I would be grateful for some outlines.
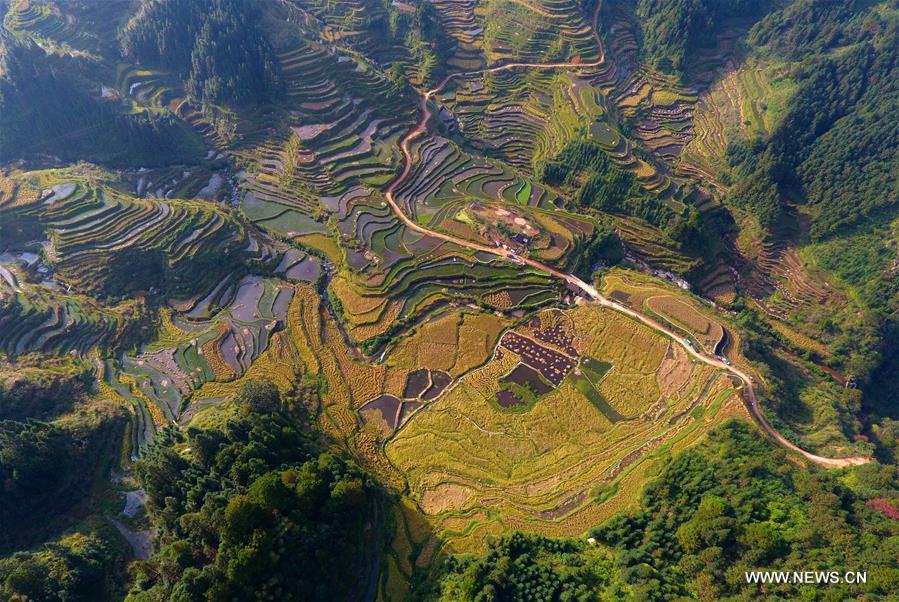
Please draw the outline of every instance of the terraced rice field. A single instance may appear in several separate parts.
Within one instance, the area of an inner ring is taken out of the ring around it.
[[[278,334],[287,327],[288,315],[295,293],[294,282],[311,281],[319,271],[315,260],[294,250],[287,250],[275,272],[281,278],[267,278],[251,275],[239,279],[230,277],[224,279],[207,293],[176,304],[177,308],[164,314],[163,327],[159,338],[135,355],[125,355],[111,366],[106,380],[116,386],[122,396],[147,409],[154,418],[153,427],[191,417],[198,408],[193,405],[209,405],[208,400],[194,404],[188,402],[196,391],[208,383],[224,383],[236,381],[249,371],[264,352],[273,346],[280,349]],[[283,367],[286,372],[292,369],[289,363]]]
[[[677,274],[685,274],[698,265],[698,261],[672,248],[664,243],[665,238],[663,233],[658,229],[637,218],[615,218],[614,222],[617,231],[626,244],[628,255],[638,262]]]
[[[242,168],[238,175],[242,192],[240,207],[256,226],[293,238],[338,235],[342,264],[350,269],[335,280],[330,291],[341,304],[349,336],[361,343],[388,333],[397,321],[415,320],[452,299],[472,300],[503,310],[537,306],[557,297],[550,280],[537,273],[524,273],[510,290],[503,290],[512,275],[505,265],[407,231],[393,216],[379,191],[392,177],[400,160],[398,140],[415,120],[413,99],[396,91],[375,63],[366,61],[365,55],[408,65],[408,60],[365,31],[362,23],[383,17],[383,8],[360,0],[329,5],[288,3],[291,16],[323,32],[325,43],[306,37],[280,50],[279,58],[287,90],[287,113],[241,114],[236,128],[226,140],[172,88],[164,74],[121,65],[117,91],[145,107],[168,107],[192,123],[212,145]],[[581,130],[604,123],[608,92],[621,85],[614,65],[603,61],[589,68],[561,70],[515,69],[479,76],[457,78],[439,97],[439,118],[450,134],[459,132],[475,152],[442,135],[423,137],[416,143],[413,173],[395,193],[418,223],[470,240],[525,250],[536,259],[564,268],[570,265],[594,226],[588,221],[556,211],[563,200],[530,178],[535,164],[558,151]],[[463,2],[435,3],[441,24],[456,44],[452,61],[471,68],[511,60],[593,63],[603,55],[578,4],[567,2],[497,1],[480,8]],[[635,157],[633,145],[619,133],[607,142],[614,160],[634,171],[646,189],[668,200],[676,210],[705,201],[693,198],[654,164]],[[495,230],[465,221],[471,203],[489,203],[490,210],[512,211],[539,230],[540,236],[499,236]],[[621,230],[636,250],[678,272],[689,270],[688,260],[675,258],[659,234],[631,223]],[[655,100],[661,104],[667,91],[660,85]],[[176,193],[157,189],[156,196]]]
[[[454,70],[464,71],[475,70],[483,66],[485,59],[482,52],[484,30],[475,14],[478,4],[475,0],[434,0],[432,3],[436,10],[444,31],[454,40],[456,45],[451,57],[447,59],[447,67]]]
[[[457,130],[478,150],[526,172],[530,172],[541,159],[553,155],[577,134],[578,130],[586,127],[604,114],[603,99],[583,76],[563,72],[511,70],[486,76],[471,76],[456,81],[438,97],[445,108],[441,116],[452,131]]]
[[[501,332],[511,323],[509,319],[490,313],[474,311],[471,307],[447,312],[433,318],[417,327],[412,335],[402,338],[391,350],[384,362],[389,366],[417,366],[445,372],[456,378],[486,362],[492,354]]]
[[[594,35],[584,5],[568,0],[432,0],[446,48],[446,61],[424,76],[406,48],[369,26],[419,9],[404,2],[284,0],[281,8],[301,26],[277,51],[287,96],[275,106],[203,113],[188,101],[172,74],[123,63],[106,93],[140,111],[172,111],[202,135],[208,154],[196,167],[130,171],[115,179],[87,170],[33,172],[14,181],[0,176],[0,217],[11,214],[43,236],[16,233],[34,252],[0,255],[0,348],[13,357],[34,351],[66,352],[93,362],[102,395],[132,407],[135,451],[162,426],[223,423],[232,409],[227,402],[248,379],[266,377],[286,389],[298,374],[319,380],[314,416],[321,428],[385,481],[410,495],[392,510],[395,532],[383,589],[400,595],[417,567],[428,567],[440,551],[476,551],[486,536],[515,529],[574,536],[621,510],[635,508],[645,476],[727,417],[746,414],[733,381],[639,322],[594,305],[562,306],[563,286],[555,276],[515,261],[515,253],[565,273],[574,268],[598,219],[570,213],[570,198],[537,180],[538,167],[574,140],[588,138],[676,214],[719,212],[721,204],[695,181],[717,178],[732,129],[749,139],[770,132],[791,89],[771,65],[743,65],[704,95],[640,64],[634,30],[622,2],[602,7],[603,45]],[[602,294],[665,323],[706,353],[717,353],[725,340],[725,327],[699,300],[636,273],[614,270],[603,277]],[[158,256],[167,300],[153,341],[128,349],[130,319],[146,310],[143,301],[105,304],[91,298],[115,290],[116,259]],[[662,230],[633,217],[602,216],[626,242],[629,259],[681,275],[697,269],[699,260],[678,250]],[[69,52],[83,43],[50,5],[16,0],[7,28]],[[783,254],[785,270],[780,296],[768,298],[771,314],[788,315],[796,298],[823,299],[808,281],[786,277],[799,272],[799,257]],[[416,128],[418,92],[387,77],[397,71],[417,88],[435,88],[432,116],[409,145],[409,173],[401,141]],[[723,263],[706,271],[702,289],[722,299],[733,298],[733,276]],[[463,246],[465,241],[513,252],[510,260]],[[383,191],[390,190],[409,222],[399,220]],[[512,62],[542,63],[530,68],[502,68]]]
[[[502,310],[537,305],[558,298],[558,284],[542,273],[530,270],[523,272],[494,256],[481,257],[456,245],[414,232],[398,221],[381,196],[363,187],[356,187],[339,196],[323,198],[323,202],[335,215],[349,271],[334,278],[329,289],[340,302],[349,333],[356,340],[361,342],[387,332],[398,320],[413,321],[433,309],[449,302],[478,301]],[[441,182],[439,173],[430,172],[403,188],[404,199],[428,199],[426,203],[441,201],[442,205],[431,221],[451,228],[465,225],[455,220],[458,210],[478,194],[483,198],[487,193],[474,190],[475,183],[460,179],[458,186],[466,186],[468,194],[450,192],[444,197],[422,189]],[[534,251],[563,259],[577,244],[570,231],[562,230],[555,216],[546,216],[540,222],[546,231],[544,248]],[[580,224],[582,236],[587,234],[592,225],[572,219],[571,225]],[[468,237],[477,239],[481,234],[474,230],[466,230]],[[502,198],[496,187],[492,194]]]
[[[247,227],[219,206],[206,202],[134,197],[122,191],[149,187],[151,178],[163,184],[172,182],[164,172],[141,172],[110,182],[105,172],[92,168],[27,172],[3,180],[0,219],[12,218],[25,229],[13,235],[26,250],[0,254],[0,301],[4,306],[0,328],[0,347],[10,358],[33,352],[64,353],[99,364],[105,392],[134,407],[136,446],[141,446],[157,427],[179,420],[193,392],[207,382],[233,381],[243,375],[272,343],[272,337],[285,326],[296,282],[315,282],[322,273],[320,259],[272,240]],[[158,294],[163,286],[171,307],[162,314],[162,328],[156,340],[137,351],[125,353],[151,322],[151,311],[143,296]],[[137,292],[125,301],[116,301],[128,287]],[[96,354],[113,357],[101,363]]]
[[[229,264],[254,255],[246,229],[219,207],[199,201],[139,199],[108,186],[94,184],[90,173],[80,174],[75,171],[50,171],[32,172],[23,177],[37,193],[30,202],[19,201],[15,207],[9,207],[7,215],[24,223],[37,222],[47,240],[43,242],[43,255],[53,264],[56,276],[61,282],[80,291],[102,295],[116,292],[120,277],[117,261],[129,262],[138,257],[158,257],[159,269],[166,271],[166,285],[170,292],[186,294],[202,289],[220,277]],[[216,263],[204,264],[203,257],[217,257]]]
[[[785,106],[796,89],[796,84],[782,73],[787,70],[782,66],[753,61],[721,72],[717,82],[699,99],[693,119],[694,137],[684,148],[678,163],[678,172],[698,177],[713,184],[719,181],[720,175],[727,170],[725,154],[729,140],[737,139],[753,140],[764,137],[776,128],[785,111]]]
[[[84,357],[96,347],[114,347],[126,344],[136,328],[131,320],[145,310],[141,301],[126,301],[109,308],[87,296],[68,293],[55,281],[46,280],[38,285],[27,280],[38,264],[38,256],[26,254],[0,254],[0,306],[3,310],[0,316],[0,351],[11,357],[36,352],[64,354],[69,353]]]
[[[19,36],[28,38],[45,48],[71,54],[89,48],[94,41],[84,27],[75,27],[75,23],[52,3],[33,0],[12,0],[3,24],[7,30]]]
[[[713,352],[723,340],[723,329],[720,324],[712,321],[685,302],[669,296],[650,297],[644,302],[645,306],[655,313],[666,318],[673,323],[688,332],[706,352]]]
[[[643,326],[616,313],[593,306],[541,311],[513,328],[514,333],[556,353],[578,357],[556,385],[544,379],[551,388],[525,411],[507,411],[490,401],[507,381],[528,377],[522,360],[539,364],[512,351],[501,342],[511,322],[489,313],[466,308],[444,312],[404,335],[378,365],[356,358],[312,288],[298,286],[288,311],[287,324],[247,372],[232,382],[207,382],[192,396],[199,409],[190,419],[200,420],[211,411],[222,412],[215,404],[250,378],[265,375],[285,384],[290,381],[289,369],[318,372],[326,383],[318,423],[336,438],[347,443],[361,461],[395,485],[409,484],[411,497],[392,546],[393,586],[398,589],[413,565],[425,566],[432,562],[441,539],[442,550],[475,550],[486,535],[515,527],[550,534],[577,535],[605,516],[635,504],[643,474],[673,450],[689,445],[714,424],[743,411],[731,381],[706,365],[690,363],[682,349]],[[435,384],[441,388],[436,396],[429,395]]]
[[[416,412],[387,443],[386,454],[392,464],[404,475],[412,495],[450,551],[475,549],[485,535],[519,527],[548,534],[576,535],[601,518],[636,503],[637,484],[633,478],[649,468],[662,452],[690,443],[712,424],[741,410],[732,383],[709,368],[691,363],[683,352],[644,327],[605,310],[585,306],[563,312],[544,312],[538,315],[548,323],[539,327],[525,327],[518,336],[542,331],[549,349],[568,347],[588,360],[569,370],[552,390],[525,411],[508,412],[489,401],[503,388],[503,379],[521,376],[521,361],[535,363],[534,355],[521,356],[502,344],[488,364],[462,377],[445,396]],[[595,397],[605,400],[613,411],[611,419],[594,404]],[[594,394],[584,394],[586,383]],[[593,500],[603,493],[602,504]]]
[[[279,55],[291,110],[288,120],[269,124],[265,128],[243,133],[234,150],[236,158],[252,168],[252,175],[247,173],[244,185],[250,193],[242,204],[254,220],[280,232],[296,235],[322,230],[321,222],[326,210],[318,200],[318,196],[337,196],[356,186],[380,186],[392,177],[394,165],[399,161],[397,138],[413,121],[410,103],[400,95],[394,94],[391,84],[367,64],[344,55],[335,56],[322,46],[311,42]],[[285,220],[284,215],[301,215],[305,222]]]
[[[359,356],[347,345],[338,325],[324,308],[318,294],[310,287],[301,285],[296,287],[284,327],[270,336],[270,343],[246,372],[231,381],[209,381],[198,388],[191,399],[199,405],[195,414],[188,415],[188,420],[203,420],[206,414],[226,412],[223,407],[203,406],[204,400],[221,400],[237,391],[246,379],[265,376],[286,387],[293,378],[294,370],[319,374],[325,384],[318,416],[320,426],[337,439],[346,442],[362,461],[391,482],[400,477],[389,465],[381,450],[381,442],[422,408],[438,401],[447,395],[457,376],[473,370],[490,359],[501,329],[509,322],[500,317],[466,308],[449,310],[419,326],[402,338],[393,351],[389,352],[382,363],[375,363]]]
[[[590,25],[578,3],[571,0],[491,0],[484,6],[486,27],[483,36],[484,52],[490,62],[510,61],[523,62],[560,62],[576,58],[585,63],[593,61],[597,58],[597,51]]]
[[[622,83],[614,96],[616,104],[625,116],[629,117],[635,126],[633,130],[634,136],[663,159],[670,161],[678,156],[683,146],[689,142],[693,135],[692,126],[693,111],[697,98],[696,91],[679,85],[670,79],[645,70],[636,70],[625,83]]]
[[[655,281],[637,273],[620,270],[615,270],[604,276],[602,290],[604,295],[624,305],[656,317],[682,333],[707,354],[716,354],[721,344],[726,341],[725,330],[721,323],[714,318],[714,309],[685,295],[671,291]]]
[[[410,232],[397,220],[378,192],[358,183],[337,194],[322,197],[322,206],[336,218],[349,274],[336,278],[331,289],[340,301],[352,338],[361,342],[387,332],[395,321],[412,319],[450,299],[471,299],[504,310],[536,305],[557,297],[553,286],[538,272],[518,272],[514,286],[508,286],[513,272],[501,262],[456,248],[451,244]],[[435,136],[416,142],[413,151],[418,158],[408,176],[395,191],[396,198],[418,222],[455,236],[491,245],[519,248],[540,259],[563,267],[576,256],[581,244],[593,231],[591,221],[557,211],[557,196],[501,162],[475,157],[447,138]],[[570,86],[579,106],[598,106],[595,96],[589,101],[583,85],[575,82]],[[485,219],[490,212],[510,216],[504,233],[490,227],[493,221]]]
[[[371,23],[388,18],[384,4],[367,0],[340,0],[333,2],[312,1],[303,3],[291,2],[297,9],[310,12],[322,25],[322,38],[326,41],[351,47],[363,53],[372,54],[383,50],[378,37],[372,30]]]

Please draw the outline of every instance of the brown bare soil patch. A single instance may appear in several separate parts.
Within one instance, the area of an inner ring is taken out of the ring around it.
[[[657,380],[662,398],[671,398],[681,393],[691,384],[692,366],[688,360],[685,352],[679,345],[669,344],[668,350],[657,371]]]
[[[472,498],[474,493],[472,489],[463,485],[452,483],[441,483],[434,488],[424,492],[421,502],[422,509],[428,514],[437,514],[448,511],[457,510],[463,507]]]
[[[707,351],[712,352],[723,337],[723,329],[721,325],[711,320],[685,302],[670,296],[665,295],[648,298],[645,303],[649,309],[688,331]]]

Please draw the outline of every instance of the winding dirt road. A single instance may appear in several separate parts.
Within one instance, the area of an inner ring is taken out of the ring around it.
[[[530,258],[520,256],[507,249],[480,244],[427,228],[410,219],[395,198],[394,192],[410,175],[414,159],[410,146],[411,142],[427,130],[427,124],[432,115],[429,100],[455,78],[493,73],[520,68],[552,69],[561,68],[586,68],[600,66],[604,61],[604,50],[598,35],[597,22],[602,2],[598,1],[592,17],[592,32],[599,49],[599,59],[588,63],[510,63],[477,71],[461,72],[448,75],[434,88],[423,93],[419,102],[419,117],[415,125],[400,142],[404,158],[403,171],[383,190],[387,201],[400,221],[411,230],[473,250],[492,254],[521,265],[526,265],[565,281],[580,290],[594,303],[628,316],[663,334],[684,348],[686,352],[697,360],[738,377],[746,394],[745,403],[752,416],[767,435],[783,447],[802,456],[811,462],[829,468],[840,468],[868,463],[870,458],[858,456],[843,458],[832,458],[816,455],[800,448],[788,440],[768,422],[758,402],[753,378],[741,369],[698,351],[680,336],[655,320],[630,308],[602,296],[596,288],[572,274],[567,274]]]

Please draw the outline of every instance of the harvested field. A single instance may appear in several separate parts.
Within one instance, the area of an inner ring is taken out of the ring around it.
[[[405,402],[403,403],[400,415],[400,424],[404,423],[411,415],[414,412],[424,405],[423,403],[414,401],[409,402]]]
[[[470,499],[474,492],[471,488],[462,485],[451,483],[441,483],[436,488],[426,491],[422,497],[422,508],[429,514],[436,514],[457,509],[462,506]]]
[[[530,367],[524,364],[519,364],[506,376],[499,382],[510,382],[527,388],[537,395],[543,395],[552,391],[553,387],[546,383],[537,371]]]
[[[403,397],[409,399],[418,397],[428,389],[431,383],[429,371],[425,369],[421,369],[409,373],[404,389]]]
[[[708,352],[713,354],[724,335],[724,330],[720,324],[711,320],[683,301],[670,296],[650,297],[644,302],[644,306],[691,334],[700,346]]]
[[[628,293],[618,290],[613,290],[608,296],[613,300],[619,302],[626,305],[630,304],[630,296]]]
[[[541,374],[544,378],[555,386],[561,383],[565,376],[576,364],[576,360],[552,349],[541,345],[530,339],[514,332],[508,332],[501,338],[500,345],[520,356],[522,360]]]
[[[420,368],[443,372],[455,377],[487,361],[491,355],[502,331],[509,323],[508,319],[489,313],[472,311],[468,309],[458,309],[434,318],[419,326],[414,332],[398,341],[386,359],[387,365],[411,369]]]
[[[715,353],[719,344],[724,338],[725,332],[723,327],[712,308],[683,294],[668,289],[658,281],[636,272],[621,270],[613,270],[605,276],[602,289],[604,294],[621,303],[637,310],[653,314],[686,335],[708,353]]]
[[[545,395],[553,390],[553,386],[540,376],[538,372],[526,364],[519,364],[499,380],[500,389],[496,392],[495,399],[496,403],[500,408],[517,411],[529,411]]]
[[[571,347],[579,352],[559,381],[551,381],[524,357],[561,359],[568,357],[514,331],[505,333],[496,356],[483,367],[466,374],[445,395],[414,413],[386,443],[386,456],[405,479],[411,491],[450,550],[470,549],[489,532],[518,528],[554,535],[575,535],[587,529],[596,518],[636,500],[641,480],[630,477],[676,445],[688,444],[725,416],[724,408],[737,401],[731,380],[715,378],[716,372],[708,366],[691,364],[684,354],[670,354],[667,340],[618,314],[586,305],[555,314],[544,312],[519,327],[524,333],[554,328],[564,317]],[[515,388],[528,390],[531,385],[541,393],[540,401],[525,410]],[[591,493],[600,485],[614,489],[599,505],[593,503]],[[554,339],[553,347],[568,340]],[[668,420],[677,415],[683,416],[673,423]],[[669,381],[666,373],[679,376]]]
[[[667,398],[683,392],[694,380],[694,368],[687,360],[685,351],[680,345],[670,344],[658,372],[658,382],[662,398]]]

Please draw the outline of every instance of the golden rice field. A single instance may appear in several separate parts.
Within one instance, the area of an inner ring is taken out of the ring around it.
[[[576,536],[608,515],[636,503],[642,474],[674,448],[682,448],[700,437],[711,425],[744,410],[730,380],[707,366],[691,363],[684,352],[645,327],[612,311],[581,305],[567,311],[577,334],[573,344],[579,353],[613,364],[597,389],[624,418],[613,423],[580,391],[571,375],[526,413],[504,413],[488,402],[498,389],[498,380],[516,365],[519,357],[506,351],[480,369],[465,375],[444,397],[417,412],[387,443],[385,451],[390,462],[405,479],[411,496],[424,512],[447,551],[475,550],[486,535],[517,528],[552,535]],[[605,493],[601,504],[594,501],[599,493]]]
[[[715,311],[686,295],[662,285],[657,281],[635,272],[620,270],[614,270],[604,277],[602,290],[603,294],[621,303],[643,312],[654,314],[692,339],[706,352],[713,353],[724,335],[724,327],[713,316]]]
[[[456,377],[485,362],[492,352],[501,332],[511,323],[508,319],[491,314],[465,309],[450,312],[423,324],[410,336],[403,339],[391,352],[386,361],[388,366],[401,366],[407,368],[424,368],[445,371]]]
[[[682,348],[637,322],[612,311],[591,305],[540,311],[517,322],[474,307],[447,308],[401,335],[380,363],[361,356],[349,346],[313,286],[296,285],[285,329],[273,335],[271,345],[240,378],[227,382],[210,382],[197,390],[192,400],[215,400],[235,393],[246,379],[267,377],[286,389],[296,372],[320,373],[323,382],[317,423],[334,441],[344,444],[359,462],[407,495],[389,521],[394,536],[382,589],[397,594],[405,590],[414,566],[429,566],[441,553],[477,550],[487,535],[518,529],[558,536],[577,536],[618,511],[636,506],[645,476],[657,470],[673,452],[691,445],[716,423],[745,412],[732,380],[707,365],[692,363]],[[501,384],[527,353],[510,351],[501,341],[510,328],[532,342],[550,330],[569,337],[542,343],[547,349],[611,366],[599,377],[577,364],[556,387],[525,411],[505,411],[493,400]],[[445,372],[453,381],[435,400],[411,403],[401,399],[411,372],[423,369]],[[404,405],[399,421],[392,426],[372,404],[386,394]],[[226,419],[230,406],[219,403],[202,407],[193,417],[194,423]],[[646,298],[658,297],[663,288],[646,291]],[[614,273],[622,287],[627,275]]]
[[[255,361],[240,379],[232,380],[225,378],[204,384],[192,397],[196,400],[233,396],[247,379],[267,377],[284,389],[290,385],[296,371],[321,374],[326,384],[318,423],[331,436],[350,445],[354,451],[363,452],[362,459],[383,475],[386,459],[379,450],[381,438],[393,431],[367,422],[361,406],[381,395],[402,396],[408,374],[415,369],[443,370],[455,378],[488,361],[501,331],[511,322],[494,314],[465,308],[452,310],[424,322],[402,338],[394,350],[380,363],[360,356],[346,344],[337,324],[325,309],[318,293],[310,286],[298,285],[289,310],[286,329],[273,335],[270,347]],[[204,413],[220,410],[210,406],[196,414],[195,419],[202,419]],[[213,357],[207,356],[215,371],[218,364]]]

